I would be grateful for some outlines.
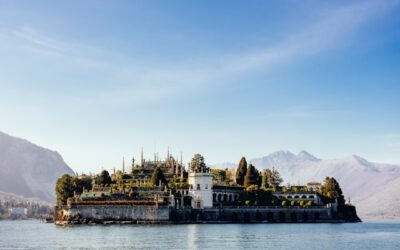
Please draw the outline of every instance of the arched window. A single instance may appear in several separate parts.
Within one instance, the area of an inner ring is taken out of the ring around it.
[[[216,193],[213,193],[213,202],[216,202]]]
[[[302,199],[306,199],[307,197],[308,196],[304,195],[303,194]]]
[[[262,216],[261,212],[257,211],[256,214],[256,220],[258,221],[262,221],[263,220],[263,216]]]
[[[268,212],[267,215],[267,220],[270,222],[274,221],[274,214],[272,212]]]
[[[285,213],[281,211],[280,213],[279,211],[279,218],[280,222],[285,222],[286,218],[285,217]]]
[[[222,195],[220,194],[218,194],[218,202],[221,202],[222,200]]]
[[[307,221],[308,219],[308,213],[304,211],[302,215],[302,219],[303,221]]]
[[[300,197],[296,195],[296,196],[293,197],[296,199],[298,199]]]
[[[197,184],[197,190],[200,190],[200,184]]]
[[[291,215],[291,221],[293,222],[297,221],[297,214],[294,212],[292,212]]]
[[[314,196],[312,195],[309,196],[310,199],[314,199]]]
[[[233,212],[231,215],[232,222],[237,222],[238,220],[238,216],[236,212]]]
[[[227,200],[227,194],[224,194],[223,197],[223,201],[226,202]]]
[[[287,196],[288,199],[291,199],[293,197],[291,196]]]

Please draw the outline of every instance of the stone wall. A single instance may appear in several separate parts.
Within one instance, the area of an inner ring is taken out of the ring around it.
[[[360,221],[356,214],[355,209],[349,209],[352,211],[346,211],[347,216],[342,212],[337,213],[332,207],[310,207],[308,208],[294,207],[285,208],[281,207],[217,207],[201,209],[183,208],[178,209],[166,206],[128,205],[113,206],[107,205],[81,205],[77,206],[73,206],[68,209],[64,210],[64,223],[88,223],[92,222],[97,223],[111,222],[150,223],[308,223],[331,222],[356,222]]]
[[[344,222],[344,220],[338,218],[336,213],[333,213],[331,209],[323,207],[309,208],[285,208],[257,207],[259,208],[235,207],[233,208],[226,207],[222,208],[194,209],[177,209],[171,210],[170,218],[173,223],[239,223],[279,223],[287,222],[285,223],[308,222]]]
[[[94,221],[92,222],[101,221],[154,221],[160,222],[165,221],[169,221],[170,217],[169,216],[170,212],[168,207],[164,206],[160,206],[132,205],[121,205],[117,206],[103,205],[95,205],[97,206],[89,205],[82,205],[78,206],[74,206],[65,211],[66,215],[70,218],[77,218],[84,219],[87,221]]]

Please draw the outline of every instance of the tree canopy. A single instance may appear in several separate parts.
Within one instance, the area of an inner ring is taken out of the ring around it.
[[[73,190],[80,194],[81,193],[85,190],[83,189],[87,189],[87,190],[92,188],[92,180],[90,176],[85,175],[78,177],[79,176],[74,176],[71,181]]]
[[[239,163],[238,167],[236,171],[236,183],[239,185],[244,185],[244,181],[247,170],[247,162],[245,157],[242,157]]]
[[[66,205],[67,201],[68,198],[73,196],[74,191],[72,183],[72,178],[70,175],[66,174],[65,174],[57,180],[56,187],[55,189],[56,193],[57,205],[60,206]]]
[[[338,204],[343,205],[345,202],[344,196],[339,184],[334,177],[326,177],[323,185],[322,188],[323,195],[333,200],[336,199],[338,203]]]
[[[223,170],[225,169],[212,169],[211,171],[213,175],[213,177],[216,181],[220,182],[224,182],[227,178],[227,169]]]
[[[259,185],[259,173],[257,169],[256,169],[251,163],[247,169],[246,174],[244,178],[244,186],[247,187],[251,185]]]
[[[100,174],[101,175],[97,176],[96,180],[96,184],[105,185],[103,186],[111,184],[112,182],[111,178],[108,171],[107,170],[103,170]]]
[[[192,172],[206,172],[208,169],[205,163],[204,158],[201,154],[195,154],[191,161],[190,165]]]
[[[265,187],[276,187],[280,185],[283,181],[283,180],[281,177],[279,172],[273,167],[271,168],[273,169],[268,169],[264,170],[262,178],[262,186]]]
[[[151,183],[156,186],[160,184],[160,182],[164,184],[167,184],[167,181],[165,177],[163,172],[160,167],[156,167],[153,172],[152,175],[151,179]]]

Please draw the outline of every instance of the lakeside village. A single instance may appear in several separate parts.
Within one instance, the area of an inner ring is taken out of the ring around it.
[[[58,179],[56,186],[57,201],[55,223],[60,225],[69,224],[90,224],[94,223],[107,224],[119,223],[124,224],[185,223],[220,223],[305,222],[360,222],[354,206],[345,203],[345,199],[339,184],[334,178],[326,177],[323,184],[313,181],[303,186],[282,186],[283,179],[275,168],[258,171],[255,166],[247,163],[244,156],[240,161],[236,170],[224,169],[212,169],[206,166],[203,156],[199,154],[194,155],[186,170],[181,157],[180,161],[168,153],[163,161],[156,155],[152,161],[143,159],[143,149],[140,162],[136,163],[133,158],[130,171],[126,171],[124,162],[121,170],[110,172],[103,170],[100,174],[90,176],[85,174],[73,176],[65,175]]]
[[[43,202],[31,200],[25,200],[21,198],[5,195],[0,196],[0,220],[7,219],[17,220],[22,219],[41,219],[46,217],[53,212],[52,207],[48,204]]]

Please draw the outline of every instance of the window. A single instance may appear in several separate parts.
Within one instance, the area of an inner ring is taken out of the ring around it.
[[[208,184],[205,184],[205,189],[208,189]]]
[[[193,189],[193,185],[191,183],[190,187],[191,191]]]
[[[200,190],[200,184],[197,184],[197,190]]]

